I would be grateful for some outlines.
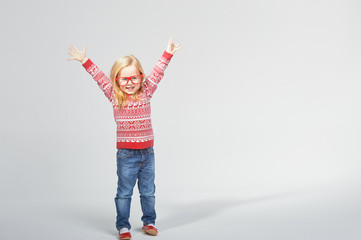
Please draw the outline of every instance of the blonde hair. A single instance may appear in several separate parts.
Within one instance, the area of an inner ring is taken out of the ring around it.
[[[128,95],[120,89],[120,87],[117,82],[116,79],[121,72],[122,69],[131,65],[136,67],[142,75],[142,80],[140,84],[140,88],[132,95],[133,97],[136,101],[140,101],[141,99],[137,96],[143,91],[143,87],[142,83],[145,78],[145,75],[142,67],[139,61],[136,57],[132,55],[127,55],[129,56],[124,56],[116,60],[112,67],[110,75],[110,80],[114,90],[115,98],[117,104],[120,109],[122,109],[126,104],[128,99]]]

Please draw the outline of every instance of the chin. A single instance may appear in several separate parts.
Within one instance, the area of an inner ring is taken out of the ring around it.
[[[131,95],[136,93],[138,90],[134,90],[136,91],[124,91],[128,94],[132,94]]]

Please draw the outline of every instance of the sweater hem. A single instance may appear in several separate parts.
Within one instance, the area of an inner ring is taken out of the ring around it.
[[[154,140],[149,140],[151,141],[139,142],[117,142],[116,147],[118,149],[122,148],[135,149],[143,149],[148,148],[154,145]]]

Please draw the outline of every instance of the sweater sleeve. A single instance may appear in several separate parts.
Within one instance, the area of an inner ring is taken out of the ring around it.
[[[86,70],[93,78],[97,83],[100,88],[111,103],[114,105],[115,101],[114,100],[114,93],[112,85],[110,81],[104,73],[89,59],[83,64],[82,63],[83,66]]]
[[[157,88],[158,83],[160,82],[164,75],[164,72],[168,65],[173,55],[165,51],[161,57],[156,64],[144,83],[145,90],[147,94],[150,98],[154,95],[153,94]]]

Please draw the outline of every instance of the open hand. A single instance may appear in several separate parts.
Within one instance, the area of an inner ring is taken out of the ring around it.
[[[86,46],[82,49],[84,50],[79,50],[73,45],[68,49],[71,50],[67,53],[73,57],[71,58],[66,59],[68,60],[77,60],[81,62],[86,58]]]
[[[167,52],[173,55],[174,53],[180,49],[181,49],[181,43],[180,43],[177,45],[175,45],[173,41],[173,37],[171,37],[168,43],[168,45],[166,49]]]

